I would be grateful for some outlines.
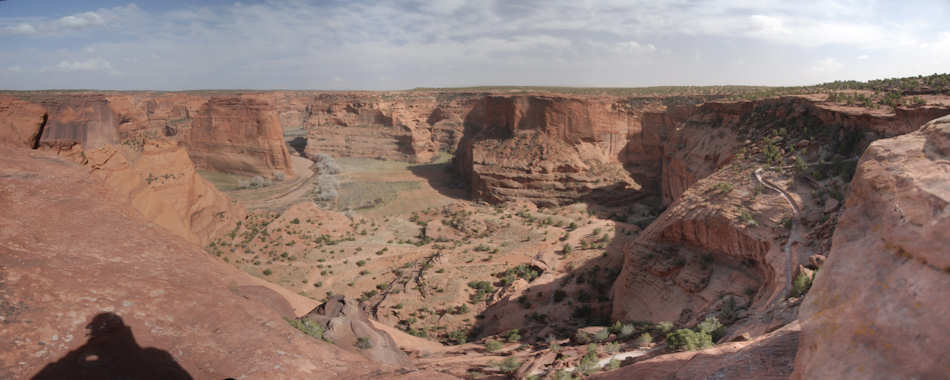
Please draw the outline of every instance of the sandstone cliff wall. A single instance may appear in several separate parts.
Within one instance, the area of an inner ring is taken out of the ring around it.
[[[820,271],[800,310],[803,327],[793,378],[853,378],[876,379],[911,378],[944,378],[950,366],[950,356],[945,348],[950,344],[950,336],[946,332],[950,303],[946,302],[946,292],[950,287],[950,192],[950,117],[944,117],[933,121],[913,133],[874,142],[862,156],[834,236],[830,256]]]

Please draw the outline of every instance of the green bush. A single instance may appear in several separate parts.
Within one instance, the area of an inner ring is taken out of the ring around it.
[[[502,342],[494,340],[487,340],[485,344],[485,349],[490,352],[493,352],[498,350],[502,348],[504,345]]]
[[[713,345],[712,336],[704,332],[699,331],[695,331],[691,329],[679,329],[675,331],[667,334],[667,344],[670,349],[676,351],[691,351],[710,347]]]
[[[620,368],[621,363],[619,360],[613,359],[608,362],[608,364],[604,367],[604,371],[611,371]]]
[[[509,357],[498,363],[494,363],[494,366],[500,371],[506,374],[510,375],[515,373],[521,365],[521,362],[517,360],[513,357]]]
[[[326,330],[324,326],[309,319],[294,319],[284,318],[291,326],[312,337],[324,340],[325,341],[330,342],[328,338],[324,336],[325,330]]]
[[[631,324],[623,324],[620,329],[618,336],[624,339],[626,339],[632,336],[636,330],[634,326]]]
[[[593,373],[594,371],[598,369],[598,357],[596,351],[596,346],[592,347],[589,346],[586,354],[581,358],[580,362],[577,367],[578,372],[585,375]]]
[[[468,338],[468,331],[463,329],[459,329],[446,334],[448,335],[448,339],[460,345],[466,343]]]
[[[724,328],[723,324],[719,321],[717,317],[710,316],[696,326],[696,329],[700,332],[710,335],[713,341],[717,340],[723,336],[724,332]]]
[[[804,295],[809,290],[812,283],[812,278],[808,276],[804,273],[800,272],[793,281],[792,288],[790,292],[790,297],[798,297]]]
[[[505,333],[506,338],[509,343],[514,343],[519,342],[522,338],[518,329],[513,329]]]
[[[666,334],[673,330],[674,326],[672,322],[667,321],[663,321],[654,325],[653,329],[659,333],[662,334]]]
[[[653,339],[651,335],[647,332],[646,332],[642,334],[635,340],[635,344],[636,344],[641,347],[646,346],[653,342],[652,341]]]
[[[610,333],[609,329],[605,328],[595,333],[593,337],[593,340],[597,342],[602,342],[606,341],[609,337]]]

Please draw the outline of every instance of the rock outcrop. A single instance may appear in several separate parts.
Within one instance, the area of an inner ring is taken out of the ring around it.
[[[4,327],[0,332],[0,378],[29,378],[35,375],[62,378],[56,374],[119,375],[145,378],[166,375],[170,378],[273,378],[277,379],[322,378],[360,378],[385,375],[379,368],[362,357],[308,337],[282,320],[277,312],[233,294],[230,287],[256,283],[250,277],[168,232],[155,228],[121,203],[109,202],[112,192],[90,178],[82,167],[45,152],[0,148],[0,241],[0,318]],[[137,364],[153,366],[135,368]]]
[[[306,153],[310,155],[324,153],[337,156],[379,158],[417,162],[428,162],[440,151],[453,152],[462,134],[462,119],[479,94],[463,94],[459,96],[441,96],[425,93],[405,94],[322,94],[302,101],[306,104],[305,112],[291,113],[293,121],[299,118],[303,128],[308,131]]]
[[[33,148],[39,143],[38,138],[46,122],[47,114],[46,108],[40,105],[8,96],[0,96],[0,145],[5,146],[25,148]]]
[[[85,94],[76,96],[47,98],[41,103],[49,110],[47,120],[40,137],[39,146],[63,150],[78,145],[89,150],[107,145],[119,143],[119,135],[115,115],[106,97],[98,94]]]
[[[702,350],[663,355],[626,366],[618,370],[594,375],[590,379],[609,379],[680,380],[706,379],[757,380],[787,380],[793,371],[793,359],[800,335],[800,327],[794,323],[775,331],[744,342],[733,342]]]
[[[234,228],[236,224],[244,219],[245,211],[198,174],[185,149],[175,142],[158,140],[148,140],[143,143],[140,153],[125,146],[105,146],[101,148],[85,151],[83,164],[90,169],[93,175],[101,179],[112,194],[111,198],[126,201],[148,220],[191,242],[204,245],[223,232]]]
[[[360,308],[360,303],[356,300],[347,298],[341,295],[337,295],[328,298],[328,300],[301,318],[320,324],[326,328],[323,336],[341,347],[359,352],[368,358],[379,363],[394,365],[410,365],[409,359],[399,348],[391,336],[386,332],[375,328],[370,321],[367,313]]]
[[[189,154],[197,166],[223,172],[250,175],[264,175],[269,176],[276,172],[282,172],[286,175],[294,176],[290,169],[289,154],[283,139],[282,129],[275,111],[270,104],[252,98],[232,97],[212,97],[200,110],[185,140]]]
[[[950,125],[950,117],[943,117],[927,124],[914,133],[874,142],[862,156],[833,239],[832,248],[800,310],[803,329],[793,379],[830,378],[890,379],[897,378],[942,378],[947,376],[950,360],[946,348],[950,343],[950,336],[945,332],[950,303],[946,302],[946,290],[950,288],[950,233]]]
[[[616,156],[626,147],[631,115],[611,99],[602,100],[544,96],[488,96],[480,101],[465,118],[465,134],[460,143],[456,158],[456,165],[463,177],[470,183],[473,198],[494,202],[528,200],[540,205],[558,205],[596,196],[622,198],[626,193],[639,191],[640,187],[623,167]]]

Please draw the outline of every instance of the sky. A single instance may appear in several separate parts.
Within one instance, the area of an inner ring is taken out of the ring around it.
[[[290,0],[229,1],[209,0],[0,0],[0,88],[13,90],[77,88],[131,90],[252,89],[398,90],[419,87],[454,87],[488,85],[631,87],[662,85],[805,85],[837,80],[863,80],[950,72],[950,1],[754,0],[698,1],[585,0],[383,1],[338,0],[318,1]]]

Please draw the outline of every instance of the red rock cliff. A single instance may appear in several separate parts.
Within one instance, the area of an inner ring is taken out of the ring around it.
[[[289,169],[289,155],[283,139],[282,128],[272,105],[252,98],[234,97],[213,97],[203,105],[185,139],[190,155],[197,166],[225,172],[252,175],[259,174],[270,175],[278,171],[291,175]]]
[[[946,331],[950,305],[945,298],[950,285],[950,173],[950,117],[943,117],[929,123],[915,132],[873,143],[862,156],[834,236],[830,256],[820,271],[800,310],[803,330],[795,365],[794,379],[835,378],[891,379],[898,378],[946,378],[950,365],[950,336]]]
[[[550,96],[488,96],[478,102],[465,119],[465,134],[460,143],[456,158],[456,166],[465,179],[470,182],[473,198],[495,202],[523,199],[540,204],[562,204],[598,195],[616,196],[626,191],[638,191],[640,187],[623,167],[617,157],[627,144],[632,115],[614,99],[585,99]]]

